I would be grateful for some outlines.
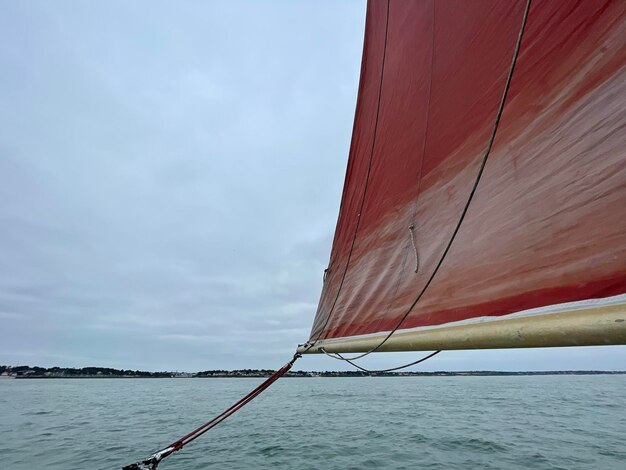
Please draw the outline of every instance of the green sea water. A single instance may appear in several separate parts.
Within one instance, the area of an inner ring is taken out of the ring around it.
[[[404,469],[626,469],[626,376],[595,376],[343,378],[288,378],[279,380],[275,385],[237,414],[161,464],[158,469],[358,469],[377,468]],[[51,380],[0,380],[0,469],[118,469],[181,436],[233,403],[261,381],[257,379],[57,379]]]

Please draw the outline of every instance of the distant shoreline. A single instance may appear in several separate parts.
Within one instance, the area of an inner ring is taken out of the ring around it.
[[[266,378],[275,371],[266,369],[212,370],[192,373],[188,372],[155,372],[124,370],[94,367],[78,368],[64,368],[56,367],[48,368],[24,366],[0,366],[0,379],[66,379],[141,378]],[[288,378],[347,377],[445,377],[468,376],[530,376],[563,375],[625,375],[626,371],[572,370],[568,371],[451,371],[366,373],[359,371],[291,371],[284,376]]]

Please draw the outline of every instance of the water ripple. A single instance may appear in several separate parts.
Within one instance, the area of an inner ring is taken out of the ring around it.
[[[158,468],[165,470],[235,469],[365,469],[369,468],[402,469],[589,469],[624,470],[626,461],[621,439],[626,432],[625,405],[626,376],[460,377],[283,379],[255,402],[184,450],[168,459]],[[63,470],[75,468],[115,469],[145,456],[221,411],[260,382],[252,379],[160,380],[100,380],[17,380],[0,382],[0,451],[3,470],[23,470],[41,467],[52,470]]]

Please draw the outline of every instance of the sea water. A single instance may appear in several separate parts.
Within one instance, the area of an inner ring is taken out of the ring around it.
[[[283,378],[244,409],[161,464],[158,469],[368,469],[626,469],[626,376],[589,376],[437,377],[363,378]],[[223,410],[259,383],[261,379],[66,379],[0,380],[0,469],[118,469],[167,444]]]

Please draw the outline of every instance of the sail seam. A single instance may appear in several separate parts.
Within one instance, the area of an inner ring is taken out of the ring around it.
[[[355,117],[351,132],[352,138],[348,155],[352,155],[355,147],[355,140],[354,136],[356,131],[359,120],[360,110],[362,106],[362,97],[363,95],[365,71],[366,67],[365,60],[368,41],[367,35],[369,19],[366,12],[365,24],[363,38],[363,51],[359,79],[357,98],[355,105]],[[333,263],[333,257],[337,244],[337,233],[339,229],[344,207],[344,202],[347,198],[347,184],[344,184],[341,197],[339,209],[335,226],[336,228],[332,246],[327,266],[324,270],[323,281],[325,283],[331,271],[331,266]],[[351,172],[353,162],[349,158],[347,163],[344,177],[344,181],[347,181]],[[320,306],[325,294],[326,285],[324,284],[320,296],[320,304],[317,309],[316,314],[316,319],[320,310]],[[316,330],[313,323],[310,335],[311,338]]]
[[[412,240],[417,260],[415,273],[417,273],[419,268],[419,259],[417,253],[416,243],[414,239],[416,235],[414,232],[415,224],[415,220],[417,216],[419,197],[421,193],[421,183],[426,150],[428,140],[430,119],[430,110],[432,94],[432,86],[434,70],[435,45],[436,9],[436,2],[433,0],[432,7],[432,21],[430,69],[428,91],[428,96],[426,108],[426,114],[424,136],[422,143],[421,156],[420,164],[417,182],[417,187],[413,210],[411,217],[411,224],[408,228],[411,230]]]
[[[418,274],[420,262],[415,230],[416,226],[415,220],[417,216],[417,212],[419,197],[421,190],[421,183],[430,119],[430,106],[432,94],[432,88],[435,48],[435,30],[436,2],[432,0],[431,31],[431,40],[430,69],[428,85],[428,96],[426,104],[424,135],[422,141],[421,157],[417,181],[416,193],[413,210],[411,214],[409,229],[410,233],[412,247],[414,252],[415,262],[415,273]],[[398,293],[402,280],[402,276],[398,276],[393,290],[393,294],[390,299],[385,310],[385,314],[389,312]],[[400,273],[404,272],[408,262],[409,257],[409,253],[407,252],[401,264]],[[377,324],[380,325],[382,321],[382,317]]]
[[[311,347],[323,336],[330,321],[342,289],[349,267],[358,232],[360,225],[362,212],[366,198],[368,186],[374,154],[379,121],[380,109],[383,86],[385,63],[387,49],[387,45],[389,18],[390,0],[387,3],[385,30],[381,68],[381,72],[378,97],[372,144],[369,162],[365,181],[365,185],[359,210],[354,234],[348,255],[345,268],[334,300],[330,311],[316,339],[311,342]]]

